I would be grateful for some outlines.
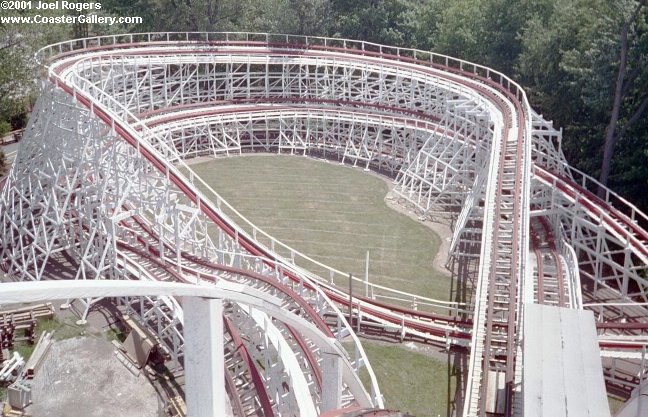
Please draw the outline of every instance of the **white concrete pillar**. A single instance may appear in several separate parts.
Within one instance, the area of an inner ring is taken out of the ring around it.
[[[185,394],[188,416],[193,417],[203,417],[226,416],[232,411],[228,410],[224,379],[223,314],[223,300],[194,297],[183,297],[184,325],[184,334]]]
[[[342,381],[342,361],[339,355],[323,352],[322,355],[321,367],[322,373],[322,390],[321,397],[322,403],[320,411],[322,413],[332,410],[336,410],[341,408]]]

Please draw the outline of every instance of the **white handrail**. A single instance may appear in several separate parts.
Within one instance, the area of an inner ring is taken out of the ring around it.
[[[88,91],[103,104],[109,106],[112,111],[119,111],[121,117],[129,120],[129,125],[141,127],[142,137],[149,140],[155,139],[157,145],[161,146],[165,159],[173,158],[183,170],[187,172],[189,182],[194,185],[197,183],[211,195],[215,197],[214,202],[218,208],[223,205],[229,210],[244,224],[251,228],[251,234],[223,213],[229,224],[237,229],[239,233],[260,244],[267,250],[274,252],[259,240],[259,235],[266,238],[270,241],[270,248],[278,246],[291,254],[290,263],[297,265],[296,260],[300,259],[328,271],[330,275],[330,283],[335,276],[346,281],[349,274],[339,270],[314,259],[292,247],[278,240],[268,233],[264,231],[244,216],[223,198],[185,163],[175,149],[156,137],[154,129],[148,128],[142,120],[122,104],[118,102],[111,96],[85,78],[81,77],[76,71],[71,71],[75,84]],[[467,314],[472,313],[472,305],[464,303],[436,299],[417,294],[410,293],[374,283],[368,283],[375,295],[380,297],[407,302],[409,305],[426,306],[433,308],[448,309],[456,314],[460,312]],[[95,64],[95,59],[90,57],[79,60],[80,65]],[[433,130],[434,123],[424,121],[423,126],[429,130]],[[322,283],[328,282],[310,273],[310,277]],[[365,285],[364,280],[354,276],[353,281]],[[411,118],[398,116],[398,119],[415,121]],[[380,295],[380,290],[395,296]],[[58,77],[56,73],[50,70],[50,75]],[[208,200],[201,192],[201,196]],[[287,258],[282,261],[288,262]]]
[[[164,157],[142,137],[149,132],[146,126],[142,127],[141,133],[132,129],[128,123],[121,123],[121,127],[137,140],[137,148],[141,147],[145,149],[159,160],[164,163],[166,169],[173,172],[176,177],[185,178],[177,168],[167,163]],[[356,350],[362,354],[363,362],[370,377],[374,404],[379,407],[384,407],[382,396],[375,375],[360,343],[358,338],[354,337],[354,342]],[[132,117],[132,120],[138,120],[131,112],[90,82],[86,87],[94,91],[122,111],[124,116]],[[110,107],[106,107],[103,102],[99,100],[93,95],[84,96],[90,101],[92,105],[99,108],[103,108],[105,113],[110,117],[115,124],[119,123],[119,117]],[[204,196],[200,190],[194,187],[193,181],[188,184],[195,189],[192,190],[202,203],[210,207],[216,212],[221,212]],[[323,298],[330,303],[330,307],[339,314],[339,321],[347,328],[349,333],[353,335],[352,329],[340,311],[328,297]],[[62,78],[50,67],[46,66],[49,76],[57,82],[53,83],[57,86],[60,84],[67,85],[69,84]],[[277,262],[283,267],[287,269],[291,267],[281,257],[277,256],[273,262]],[[161,141],[163,149],[172,154],[176,152]],[[77,84],[72,83],[73,95],[75,98],[81,93],[76,90]],[[181,165],[193,174],[189,167],[181,160]],[[76,81],[83,85],[83,81],[76,73],[77,79]],[[230,226],[240,229],[234,222],[229,221]],[[321,291],[316,283],[310,282],[317,290]],[[240,232],[250,238],[241,228]],[[191,179],[200,177],[191,174]],[[221,216],[228,220],[227,216],[221,213]],[[307,275],[305,279],[307,282],[311,280]]]

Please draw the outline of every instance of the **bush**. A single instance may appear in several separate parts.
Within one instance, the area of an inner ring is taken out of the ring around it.
[[[0,151],[0,176],[1,176],[5,173],[7,166],[5,153],[1,150]]]
[[[11,125],[9,122],[2,120],[4,121],[0,121],[0,137],[2,137],[11,131]]]

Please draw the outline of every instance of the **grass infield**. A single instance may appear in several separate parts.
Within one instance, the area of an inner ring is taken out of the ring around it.
[[[412,351],[398,345],[386,344],[363,340],[362,343],[379,383],[387,408],[407,412],[416,417],[445,417],[452,413],[447,404],[451,404],[454,397],[457,378],[453,376],[454,372],[452,365],[424,354]],[[361,378],[366,387],[370,386],[368,375],[363,373]]]
[[[430,229],[387,206],[384,201],[389,186],[383,180],[360,170],[330,162],[320,161],[302,157],[270,155],[248,155],[241,157],[216,159],[192,165],[192,169],[207,183],[247,218],[269,234],[316,260],[343,271],[347,271],[364,278],[366,251],[370,251],[369,281],[405,291],[445,300],[450,299],[450,277],[433,269],[433,261],[440,244],[440,238]],[[388,408],[406,411],[418,417],[447,416],[449,391],[454,394],[454,381],[449,376],[447,363],[423,354],[414,352],[399,346],[362,341],[374,368]]]
[[[390,208],[383,202],[389,186],[382,179],[347,166],[300,157],[265,155],[249,155],[242,157],[217,159],[193,165],[192,169],[207,183],[247,218],[269,234],[299,251],[325,264],[358,277],[364,277],[366,252],[369,251],[369,281],[408,292],[444,300],[450,299],[450,277],[433,269],[433,261],[440,244],[440,238],[432,230]],[[323,271],[313,270],[327,278]]]

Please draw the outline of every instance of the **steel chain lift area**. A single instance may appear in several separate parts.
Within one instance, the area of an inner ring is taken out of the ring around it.
[[[77,39],[45,47],[36,56],[42,68],[42,90],[10,173],[2,185],[0,208],[0,266],[12,280],[1,284],[0,304],[68,299],[83,303],[82,320],[99,299],[113,297],[168,358],[184,365],[187,409],[189,416],[401,416],[385,407],[379,386],[386,377],[377,378],[355,332],[378,328],[401,339],[463,349],[469,357],[458,416],[609,416],[606,390],[628,399],[620,416],[648,415],[648,400],[640,401],[646,385],[648,217],[610,189],[600,194],[597,181],[567,164],[561,150],[562,133],[530,107],[524,90],[507,76],[482,66],[435,53],[350,40],[255,33],[142,33]],[[423,221],[444,215],[453,227],[447,263],[469,294],[460,302],[449,302],[378,285],[357,277],[351,298],[348,273],[331,268],[282,243],[250,222],[191,170],[188,159],[237,155],[252,152],[313,156],[375,171],[393,179],[395,202],[416,212]],[[64,264],[74,271],[64,280],[53,266]]]

